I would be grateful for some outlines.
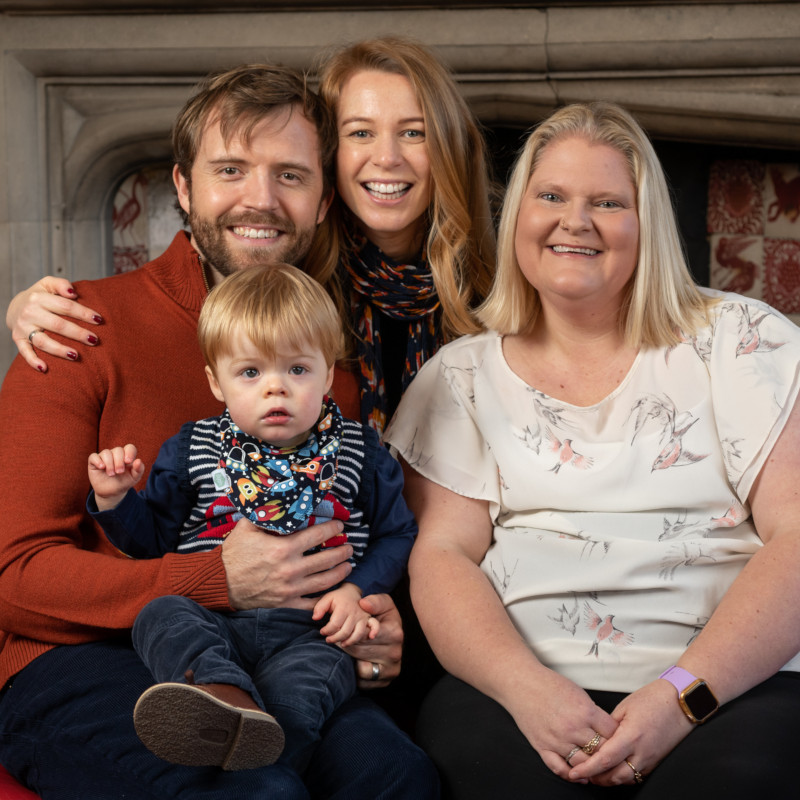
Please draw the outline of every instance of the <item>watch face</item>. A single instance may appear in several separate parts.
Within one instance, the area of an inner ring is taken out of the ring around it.
[[[719,707],[718,701],[706,683],[702,681],[698,681],[686,689],[682,695],[682,699],[685,705],[697,722],[702,722],[713,714]]]

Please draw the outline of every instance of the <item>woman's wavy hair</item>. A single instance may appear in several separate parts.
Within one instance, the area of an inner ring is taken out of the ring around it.
[[[538,294],[521,272],[515,250],[515,239],[518,215],[532,172],[536,169],[542,154],[551,143],[570,137],[580,137],[590,142],[605,144],[620,152],[627,162],[635,189],[639,227],[638,261],[623,307],[620,321],[626,342],[634,346],[669,346],[680,341],[679,330],[692,335],[707,319],[707,308],[712,301],[699,291],[692,278],[684,256],[668,186],[662,167],[648,137],[635,119],[619,105],[606,102],[566,105],[533,129],[516,161],[507,189],[499,224],[497,276],[489,296],[476,315],[484,325],[503,334],[528,333],[533,329],[540,307]]]
[[[442,308],[443,332],[447,338],[478,331],[480,327],[474,317],[474,310],[486,297],[491,286],[496,252],[495,234],[489,196],[491,187],[483,134],[448,70],[428,49],[413,41],[396,37],[383,37],[347,45],[325,60],[320,70],[320,97],[335,115],[342,86],[353,74],[363,71],[375,71],[401,75],[410,81],[423,113],[433,189],[428,215],[427,255]],[[336,261],[345,246],[344,226],[349,212],[338,198],[318,232],[312,248],[313,257]]]

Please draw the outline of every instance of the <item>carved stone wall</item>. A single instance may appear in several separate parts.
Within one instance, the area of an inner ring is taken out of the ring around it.
[[[295,9],[314,4],[318,10],[247,10],[269,4],[239,3],[241,10],[212,13],[149,13],[156,3],[25,3],[0,1],[0,157],[4,166],[0,190],[0,308],[4,308],[13,293],[51,272],[74,279],[106,275],[110,261],[111,191],[136,167],[170,161],[169,125],[197,79],[210,70],[248,61],[272,60],[308,69],[326,48],[367,36],[394,33],[410,35],[434,48],[450,65],[478,116],[489,124],[531,125],[560,103],[600,98],[623,102],[657,138],[800,150],[800,4],[784,3],[545,3],[483,8],[474,3],[410,9],[393,4],[351,4],[348,10],[330,10],[331,3],[294,4]],[[0,370],[4,372],[14,352],[6,337],[0,336]],[[194,7],[223,9],[231,5],[206,2]],[[79,7],[86,13],[51,13]]]

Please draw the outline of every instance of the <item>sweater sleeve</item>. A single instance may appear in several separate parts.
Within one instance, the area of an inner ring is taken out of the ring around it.
[[[402,495],[403,477],[401,466],[377,440],[375,436],[374,465],[363,477],[364,482],[361,495],[364,499],[364,515],[369,527],[369,539],[365,553],[347,579],[361,589],[364,596],[376,593],[387,593],[394,589],[404,572],[417,532],[417,524]]]
[[[170,594],[185,595],[212,609],[229,609],[226,580],[219,550],[195,554],[170,554],[158,559],[138,561],[124,557],[110,545],[84,508],[89,489],[87,457],[120,431],[109,429],[108,416],[131,416],[131,438],[135,438],[148,400],[136,395],[130,385],[111,399],[101,370],[91,365],[89,357],[77,364],[52,359],[47,375],[37,377],[18,356],[6,376],[0,395],[0,414],[5,422],[4,453],[0,468],[5,521],[0,532],[0,629],[8,634],[51,644],[74,643],[101,638],[111,632],[130,628],[139,610],[154,597]]]

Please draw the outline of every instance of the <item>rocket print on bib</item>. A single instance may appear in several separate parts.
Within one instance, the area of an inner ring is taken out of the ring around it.
[[[258,526],[272,533],[286,535],[332,518],[347,520],[349,513],[330,492],[335,476],[343,426],[341,414],[333,401],[326,396],[318,423],[300,448],[283,449],[246,434],[234,423],[226,409],[220,420],[222,451],[219,468],[212,473],[216,488],[225,491],[233,506],[245,517]]]

